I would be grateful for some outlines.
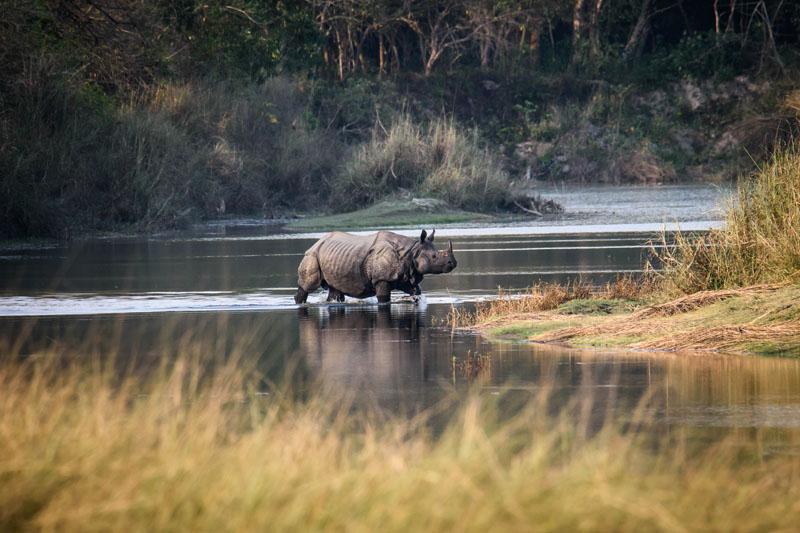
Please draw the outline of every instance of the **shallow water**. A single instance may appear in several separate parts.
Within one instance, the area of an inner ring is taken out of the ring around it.
[[[392,307],[378,307],[374,299],[327,306],[323,291],[311,296],[309,306],[297,307],[292,301],[297,263],[317,234],[289,234],[278,226],[248,222],[211,224],[182,234],[140,238],[94,239],[59,247],[0,250],[0,340],[25,354],[56,348],[129,356],[168,357],[191,342],[212,354],[230,354],[235,347],[272,379],[278,379],[290,367],[300,386],[310,383],[353,395],[356,401],[413,414],[474,387],[486,394],[528,398],[547,388],[564,402],[589,394],[599,414],[610,409],[629,417],[647,396],[648,416],[669,428],[771,428],[794,433],[800,426],[800,361],[721,355],[635,353],[575,350],[549,346],[491,342],[472,334],[452,331],[443,323],[451,305],[467,305],[496,295],[498,286],[511,291],[525,288],[538,281],[565,281],[579,276],[598,285],[622,273],[637,273],[658,230],[667,222],[652,213],[679,212],[681,228],[703,230],[718,224],[713,207],[721,192],[709,189],[664,189],[661,194],[630,189],[566,194],[575,205],[569,217],[497,227],[438,227],[437,242],[452,239],[459,266],[452,274],[426,277],[422,287],[425,295],[419,304],[403,301],[397,293]],[[621,197],[636,205],[628,218],[604,223],[594,211],[611,205]],[[484,356],[480,373],[462,367],[467,354]]]

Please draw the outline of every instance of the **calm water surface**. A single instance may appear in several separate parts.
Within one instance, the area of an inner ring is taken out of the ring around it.
[[[575,350],[549,346],[491,342],[472,334],[451,331],[443,322],[451,305],[468,306],[496,295],[498,287],[514,291],[540,281],[563,281],[580,276],[599,285],[619,274],[639,272],[649,244],[672,212],[684,229],[704,229],[716,224],[714,208],[722,193],[709,189],[665,188],[660,196],[630,188],[574,194],[562,192],[561,202],[575,204],[570,215],[559,219],[497,227],[437,228],[437,240],[452,239],[459,265],[452,274],[425,278],[423,300],[417,304],[402,300],[382,309],[372,300],[326,305],[323,291],[311,296],[309,306],[297,307],[292,302],[297,263],[318,234],[289,234],[280,227],[245,222],[210,225],[184,234],[141,238],[97,239],[53,247],[0,250],[0,337],[6,348],[28,353],[57,348],[130,356],[168,357],[190,344],[210,353],[226,354],[237,347],[267,375],[277,380],[290,367],[299,380],[350,394],[358,401],[412,414],[476,386],[487,395],[508,394],[528,398],[547,386],[563,401],[591,394],[599,412],[612,404],[616,412],[632,413],[650,391],[659,390],[656,401],[649,401],[649,415],[666,427],[736,429],[745,432],[763,428],[800,436],[800,361],[727,355],[663,354]],[[463,361],[468,353],[486,356],[486,368],[476,377],[452,362]],[[593,213],[609,212],[616,201],[621,212],[606,223]]]

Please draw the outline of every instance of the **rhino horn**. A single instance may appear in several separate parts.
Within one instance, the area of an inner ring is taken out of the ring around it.
[[[452,241],[448,241],[448,251],[451,256],[453,253]]]

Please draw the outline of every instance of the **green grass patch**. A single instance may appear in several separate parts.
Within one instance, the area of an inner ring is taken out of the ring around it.
[[[577,321],[553,320],[545,320],[543,321],[537,321],[519,322],[494,328],[488,331],[489,336],[494,337],[501,337],[509,339],[520,340],[528,339],[549,331],[578,325]]]
[[[288,229],[345,229],[432,225],[461,222],[484,222],[494,219],[489,215],[465,211],[450,207],[446,203],[431,199],[416,199],[412,200],[388,200],[377,203],[367,208],[345,213],[323,216],[298,219],[287,224]]]
[[[596,335],[594,336],[577,337],[569,343],[575,346],[598,347],[628,347],[644,340],[648,337],[641,335]]]
[[[746,343],[742,344],[743,349],[750,353],[757,355],[777,357],[800,357],[800,337],[790,340],[785,340],[777,342],[771,341],[765,341]]]
[[[563,314],[586,315],[602,315],[622,313],[631,311],[642,303],[634,300],[620,299],[589,298],[587,299],[577,299],[566,302],[562,304],[558,307],[558,311]]]

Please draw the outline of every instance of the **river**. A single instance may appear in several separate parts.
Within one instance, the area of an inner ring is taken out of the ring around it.
[[[538,281],[565,281],[579,276],[598,285],[622,273],[637,273],[661,228],[701,230],[720,225],[718,206],[726,191],[709,187],[666,187],[655,189],[628,188],[549,191],[569,209],[564,217],[496,226],[452,226],[437,228],[436,237],[440,247],[452,238],[459,268],[447,275],[427,277],[423,283],[424,298],[416,304],[395,295],[391,307],[378,307],[373,299],[328,305],[323,291],[310,296],[308,307],[293,304],[297,263],[319,234],[291,233],[278,224],[249,221],[228,221],[200,226],[189,231],[142,237],[97,238],[50,246],[15,246],[0,251],[0,347],[24,354],[62,349],[127,357],[169,357],[189,346],[212,355],[228,356],[233,350],[257,365],[269,379],[278,380],[290,369],[300,388],[310,383],[352,395],[357,401],[404,413],[418,413],[471,389],[487,395],[529,397],[546,388],[563,401],[591,394],[596,410],[631,414],[657,389],[658,401],[647,400],[648,417],[665,427],[782,431],[797,435],[800,428],[800,360],[699,354],[674,354],[567,349],[560,347],[489,341],[471,333],[452,331],[444,321],[451,306],[467,306],[497,295],[498,286],[510,292],[523,289]],[[468,355],[481,357],[479,373],[463,367]],[[418,228],[400,230],[418,235]]]

